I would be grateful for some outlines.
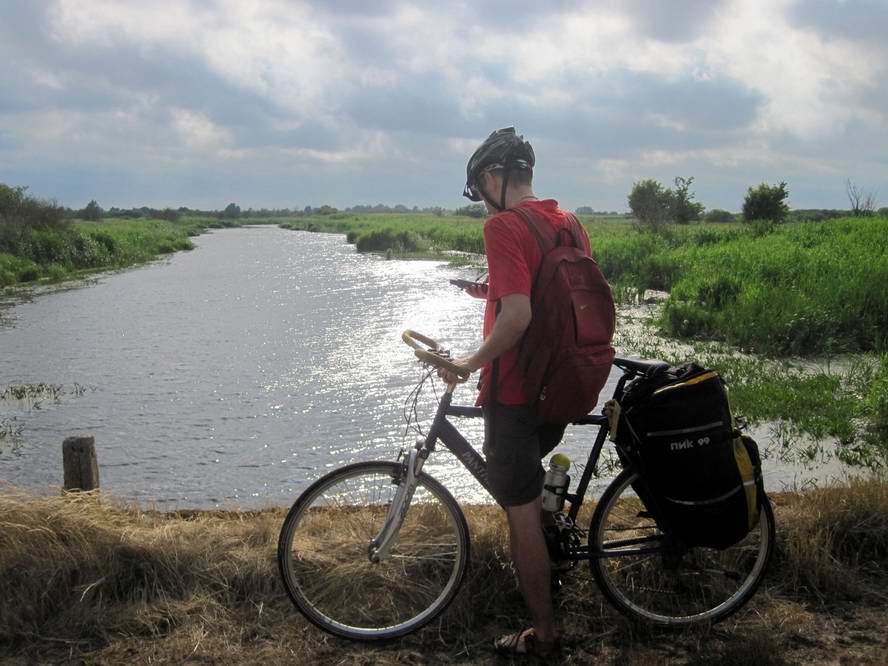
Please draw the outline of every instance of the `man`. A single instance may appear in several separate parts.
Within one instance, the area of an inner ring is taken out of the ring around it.
[[[521,206],[546,224],[554,240],[559,230],[575,229],[587,253],[591,252],[586,232],[552,200],[539,200],[533,190],[532,181],[535,159],[532,147],[512,127],[494,131],[469,159],[464,195],[475,202],[483,200],[491,216],[483,226],[489,277],[487,293],[470,287],[470,295],[487,299],[481,347],[474,353],[455,362],[471,372],[481,369],[479,404],[483,407],[485,422],[485,451],[491,488],[496,499],[505,507],[509,524],[511,554],[517,570],[519,585],[532,618],[533,628],[500,638],[495,643],[498,652],[547,656],[559,650],[552,604],[550,563],[541,523],[541,496],[544,472],[540,461],[562,440],[564,425],[542,424],[529,406],[529,397],[523,394],[521,372],[516,362],[517,346],[531,321],[531,287],[543,256],[538,242],[514,208]],[[439,373],[446,382],[459,381],[456,375],[443,371]]]

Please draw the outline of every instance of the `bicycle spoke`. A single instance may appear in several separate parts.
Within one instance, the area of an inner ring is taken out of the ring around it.
[[[668,536],[660,532],[653,518],[641,510],[638,498],[630,495],[635,473],[623,472],[606,491],[597,507],[590,535],[590,549],[602,554],[590,563],[597,581],[606,595],[622,611],[635,617],[660,624],[683,624],[702,621],[717,621],[740,607],[751,595],[761,577],[770,552],[773,526],[768,508],[761,513],[768,517],[739,544],[724,550],[686,547],[670,541]],[[656,540],[662,543],[655,554],[632,552],[639,543]]]
[[[369,545],[380,535],[398,486],[391,481],[398,467],[390,463],[359,463],[318,481],[319,489],[313,492],[305,491],[308,498],[297,503],[282,531],[281,561],[289,591],[300,609],[312,620],[324,628],[344,636],[369,638],[401,635],[417,624],[426,622],[449,601],[461,579],[467,557],[467,533],[464,520],[452,499],[429,479],[421,480],[398,533],[393,536],[387,556],[377,563],[370,560]]]

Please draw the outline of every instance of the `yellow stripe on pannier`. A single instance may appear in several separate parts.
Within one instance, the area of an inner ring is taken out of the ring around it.
[[[757,486],[755,480],[755,473],[752,461],[746,448],[740,436],[733,439],[733,446],[734,454],[742,481],[746,496],[747,506],[748,526],[750,530],[755,526],[758,516],[758,509]]]
[[[670,384],[662,387],[654,391],[651,395],[657,395],[670,390],[682,387],[684,387],[700,383],[718,377],[717,373],[713,371],[710,371],[681,383],[675,384]]]

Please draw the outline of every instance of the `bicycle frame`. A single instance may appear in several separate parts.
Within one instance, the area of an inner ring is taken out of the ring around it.
[[[426,437],[418,439],[413,449],[409,451],[405,465],[405,477],[400,484],[381,530],[368,549],[370,559],[375,562],[385,559],[395,541],[408,509],[424,463],[440,441],[466,468],[479,483],[490,493],[487,465],[484,459],[446,417],[463,417],[474,418],[483,417],[482,408],[452,405],[454,385],[449,385],[440,401],[435,415]],[[571,505],[567,516],[575,523],[589,484],[597,469],[597,465],[607,437],[609,424],[607,416],[591,414],[573,423],[577,425],[597,425],[598,430],[593,446],[575,493],[566,493],[565,498]],[[610,548],[620,548],[618,552],[594,552],[587,546],[572,547],[566,554],[565,559],[574,560],[587,560],[593,558],[636,555],[663,551],[661,547],[656,547],[625,549],[659,540],[658,536],[608,542]],[[640,374],[637,370],[620,367],[623,372],[614,391],[613,400],[622,400],[625,383]]]

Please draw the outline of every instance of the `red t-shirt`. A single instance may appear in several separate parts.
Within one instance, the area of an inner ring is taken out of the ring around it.
[[[530,297],[532,283],[543,257],[537,239],[517,213],[505,211],[488,219],[484,227],[484,238],[489,274],[489,283],[483,329],[483,334],[485,341],[493,329],[496,316],[497,300],[511,294],[523,294]],[[497,402],[510,405],[525,404],[529,402],[522,389],[523,378],[516,364],[517,347],[513,347],[499,358],[499,371],[497,383]],[[569,216],[559,208],[554,199],[523,202],[522,207],[531,209],[538,219],[548,223],[553,241],[558,229],[569,229],[571,225]],[[480,371],[480,391],[476,404],[483,405],[489,402],[490,383],[492,364],[487,364]],[[580,225],[582,243],[587,253],[592,254],[588,237]]]

